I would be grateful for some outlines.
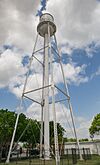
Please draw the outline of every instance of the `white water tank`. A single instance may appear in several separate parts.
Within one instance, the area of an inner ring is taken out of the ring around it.
[[[44,34],[48,34],[48,26],[49,24],[50,32],[50,36],[54,35],[56,31],[56,26],[54,22],[54,19],[52,15],[48,13],[44,13],[46,14],[42,14],[40,18],[40,21],[37,27],[37,31],[40,35],[40,36],[44,37],[46,35]]]

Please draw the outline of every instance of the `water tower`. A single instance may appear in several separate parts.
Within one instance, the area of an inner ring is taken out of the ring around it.
[[[52,15],[48,13],[46,13],[41,15],[39,23],[37,27],[37,34],[35,43],[32,55],[30,59],[28,70],[26,77],[26,78],[23,89],[21,100],[19,107],[20,110],[22,107],[22,101],[25,97],[26,98],[40,105],[41,109],[41,122],[40,141],[40,156],[41,158],[43,154],[45,160],[49,160],[50,158],[50,144],[49,125],[50,116],[49,113],[49,106],[51,103],[51,108],[53,113],[54,133],[55,156],[56,161],[56,165],[59,165],[60,163],[59,149],[58,142],[57,127],[56,114],[55,103],[58,103],[67,100],[70,111],[75,137],[77,140],[77,144],[79,149],[79,143],[77,137],[74,121],[73,116],[68,89],[66,85],[66,81],[63,68],[63,65],[61,61],[61,58],[57,45],[56,35],[55,37],[56,30],[56,26],[54,22],[54,19]],[[42,86],[37,88],[32,89],[28,91],[27,88],[28,78],[30,74],[30,70],[32,63],[33,58],[39,62],[42,66],[43,70],[42,79]],[[61,72],[63,80],[64,87],[63,89],[58,86],[55,83],[54,79],[54,75],[55,75],[53,67],[54,67],[54,61],[59,62],[61,70]],[[21,113],[18,113],[16,121],[12,138],[8,155],[6,163],[9,163],[9,160],[12,149],[13,144],[16,131],[18,123],[19,115]],[[29,94],[36,92],[36,91],[40,91],[42,93],[42,97],[41,100],[36,100],[36,98],[31,98]],[[42,38],[44,42],[44,46],[40,49],[36,50],[36,46],[38,42],[38,35]],[[35,54],[41,51],[42,50],[43,52],[43,60],[42,63]],[[58,90],[64,97],[64,99],[56,98],[55,95],[55,90]],[[57,58],[55,61],[54,59],[55,53]],[[57,46],[53,47],[53,44]],[[53,43],[52,45],[52,41],[53,39]],[[44,144],[43,142],[44,139]]]

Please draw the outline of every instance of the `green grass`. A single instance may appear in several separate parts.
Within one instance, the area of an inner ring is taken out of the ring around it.
[[[88,160],[85,162],[80,161],[76,164],[79,165],[100,165],[100,156],[92,156],[92,159],[90,160]]]
[[[44,160],[37,159],[32,159],[30,164],[29,161],[30,160],[25,160],[16,162],[12,162],[7,165],[55,165],[55,161],[53,160],[45,161],[44,163]],[[83,161],[77,161],[79,162],[75,165],[100,165],[100,156],[92,156],[92,159],[91,160]],[[60,165],[73,165],[71,159],[69,163],[68,164],[68,160],[61,160]],[[1,163],[0,165],[4,165],[6,163]]]

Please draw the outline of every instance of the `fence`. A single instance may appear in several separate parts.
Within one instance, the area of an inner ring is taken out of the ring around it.
[[[40,159],[39,156],[39,150],[31,150],[27,151],[26,149],[26,152],[24,152],[20,153],[16,151],[17,152],[12,152],[12,154],[10,159],[11,163],[12,161],[16,163],[14,164],[20,165],[18,164],[29,165],[56,165],[55,160],[56,159],[53,156],[49,158],[51,159],[45,160],[44,158]],[[60,165],[64,165],[77,164],[77,162],[79,158],[79,150],[75,148],[70,148],[72,149],[67,149],[63,151],[63,149],[60,153]],[[84,160],[87,161],[85,160],[91,159],[90,149],[88,148],[83,148],[81,149],[80,150],[80,151]],[[1,160],[1,162],[5,162],[6,160],[6,156],[7,154],[2,153]]]
[[[80,154],[78,153],[81,153],[82,157],[85,161],[91,159],[91,155],[90,148],[84,148],[80,149],[80,152],[79,149],[73,148],[69,149],[65,149],[64,152],[64,157],[62,154],[63,159],[66,158],[67,158],[68,164],[71,159],[73,164],[77,164],[78,159],[80,159]]]

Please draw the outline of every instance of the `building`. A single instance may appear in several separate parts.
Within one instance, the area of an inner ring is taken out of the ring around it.
[[[100,141],[94,142],[96,141],[92,142],[94,141],[89,141],[85,142],[80,142],[80,149],[85,148],[90,148],[91,155],[92,154],[96,154],[100,155]],[[64,147],[64,152],[66,152],[66,149],[76,148],[76,143],[74,142],[65,142]]]

